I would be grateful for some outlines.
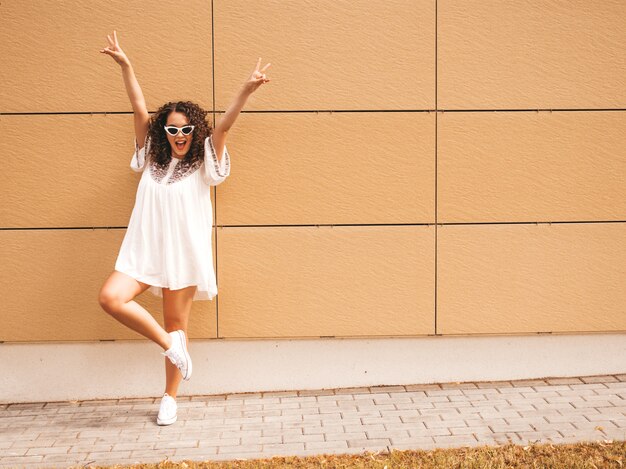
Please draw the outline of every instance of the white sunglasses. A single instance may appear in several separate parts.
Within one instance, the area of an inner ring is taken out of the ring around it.
[[[183,133],[182,134],[186,136],[190,134],[194,130],[195,126],[193,125],[187,125],[180,128],[175,126],[164,126],[164,128],[169,135],[174,136],[178,135],[179,131]]]

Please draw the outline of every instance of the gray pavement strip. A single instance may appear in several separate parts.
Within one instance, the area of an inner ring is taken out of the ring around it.
[[[530,380],[371,387],[204,396],[185,396],[178,399],[178,421],[169,426],[158,426],[155,421],[160,399],[150,398],[7,404],[0,405],[0,468],[15,465],[52,467],[56,464],[99,464],[157,462],[167,458],[173,460],[226,460],[289,455],[302,456],[326,453],[347,454],[391,449],[429,449],[490,444],[546,442],[560,443],[584,441],[626,440],[626,375],[599,376]]]

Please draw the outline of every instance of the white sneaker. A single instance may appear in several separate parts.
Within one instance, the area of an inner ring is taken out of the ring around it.
[[[169,425],[173,423],[177,420],[177,404],[175,399],[171,396],[166,393],[165,392],[161,400],[159,412],[157,418],[157,425]]]
[[[172,338],[172,346],[166,351],[160,353],[170,359],[170,360],[180,371],[184,380],[189,380],[192,373],[192,363],[187,347],[185,334],[183,330],[168,332]]]

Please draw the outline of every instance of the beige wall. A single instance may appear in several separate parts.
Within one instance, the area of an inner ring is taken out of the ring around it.
[[[232,159],[231,177],[213,191],[218,296],[215,301],[194,302],[190,323],[190,338],[238,338],[514,334],[626,331],[626,112],[625,3],[598,1],[508,3],[396,0],[384,2],[291,1],[191,0],[180,8],[162,2],[14,1],[0,4],[0,132],[5,174],[0,190],[0,341],[23,341],[135,339],[142,338],[105,314],[96,301],[100,286],[111,272],[132,208],[139,175],[129,169],[133,141],[132,114],[117,64],[98,52],[114,27],[133,65],[151,112],[168,100],[189,99],[215,111],[218,119],[261,55],[271,81],[250,98],[244,111],[234,125],[227,143]],[[160,300],[147,292],[137,299],[161,321]]]

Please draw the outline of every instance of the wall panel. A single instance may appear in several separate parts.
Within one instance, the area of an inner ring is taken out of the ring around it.
[[[131,171],[130,164],[134,149],[134,136],[133,119],[132,115],[15,115],[0,117],[0,132],[11,137],[0,140],[0,152],[11,158],[11,177],[5,179],[0,188],[0,226],[4,228],[43,227],[49,228],[72,227],[115,227],[126,226],[130,217],[141,173]]]
[[[434,225],[421,226],[222,227],[218,229],[218,280],[221,290],[219,302],[219,336],[229,338],[426,335],[434,333]]]
[[[435,180],[434,153],[435,113],[301,113],[242,114],[236,124],[240,127],[229,135],[229,149],[233,159],[230,180],[217,188],[217,225],[289,224],[321,224],[434,223],[434,186]]]
[[[500,112],[496,113],[444,113],[437,118],[438,223],[462,222],[597,221],[626,220],[626,132],[626,114],[602,112],[563,112],[541,113]]]
[[[166,102],[182,99],[197,101],[208,109],[212,108],[211,5],[210,0],[187,0],[182,8],[172,8],[172,4],[161,2],[128,2],[121,0],[111,0],[104,3],[93,0],[39,0],[35,1],[4,1],[0,6],[0,15],[3,25],[0,31],[3,63],[11,66],[0,66],[0,112],[73,112],[132,111],[124,86],[119,65],[110,57],[98,51],[108,45],[106,36],[116,29],[121,47],[130,59],[146,99],[148,109],[153,111]]]
[[[225,111],[236,88],[250,75],[260,55],[263,64],[272,63],[267,72],[271,82],[249,100],[248,110],[344,110],[435,109],[435,1],[391,0],[380,2],[340,2],[332,0],[321,0],[316,2],[267,0],[250,2],[245,0],[214,0],[215,75],[216,109]]]
[[[437,240],[437,332],[443,334],[515,334],[545,332],[626,332],[626,259],[626,223],[583,223],[577,224],[543,224],[451,226],[439,226]]]
[[[626,15],[626,3],[619,1],[599,1],[577,0],[562,2],[525,1],[521,2],[467,1],[437,0],[437,100],[439,109],[551,109],[626,108],[626,33],[624,22]]]

